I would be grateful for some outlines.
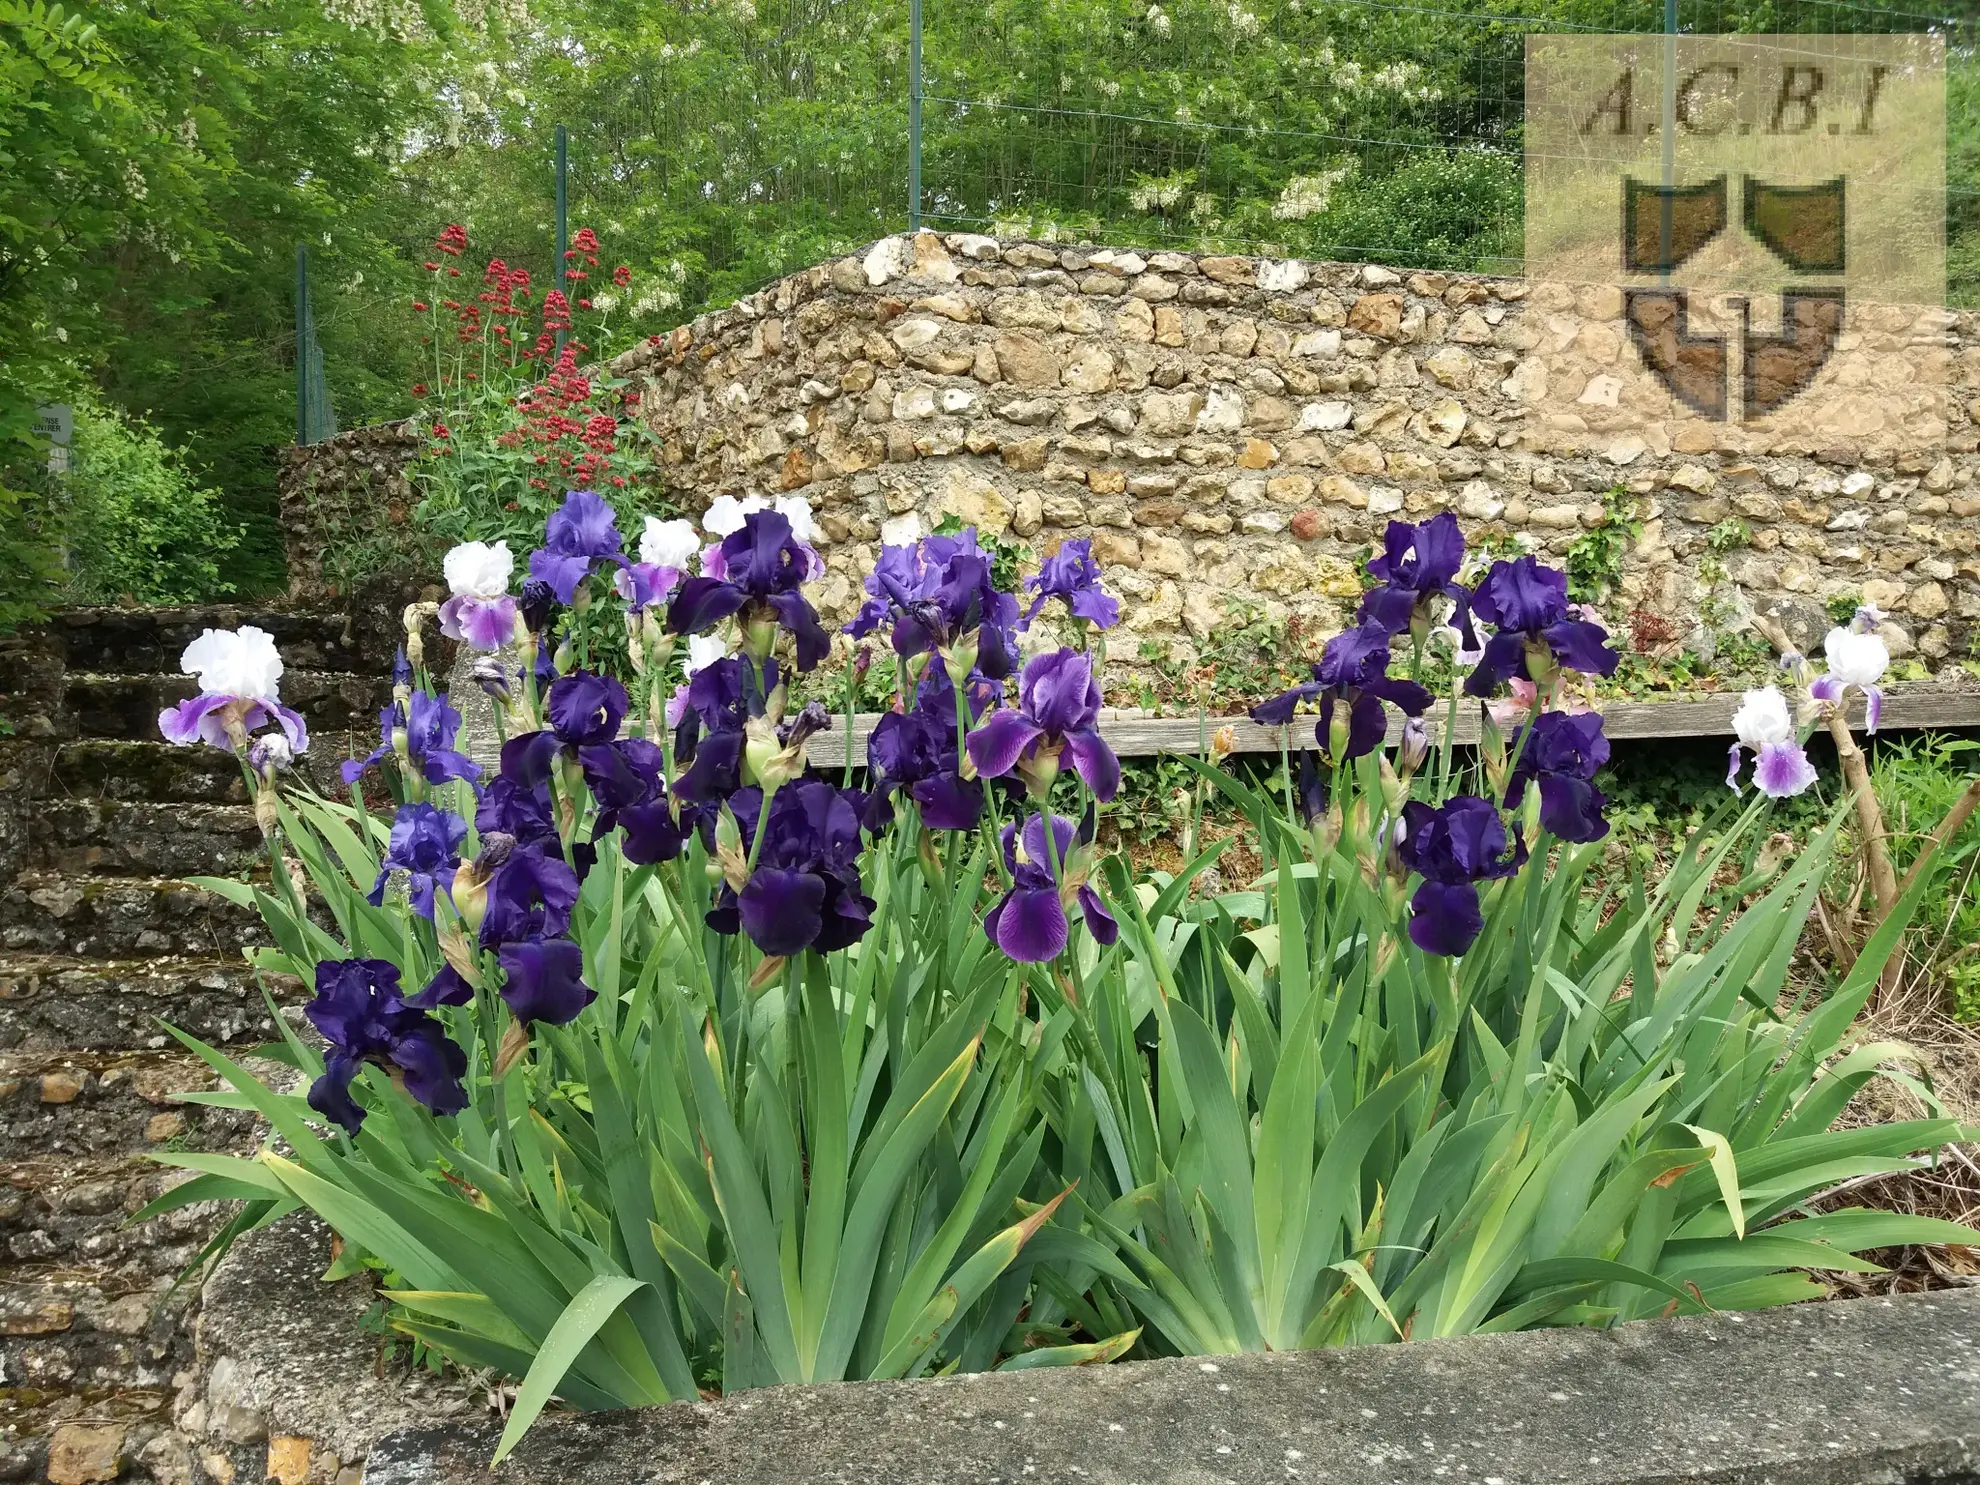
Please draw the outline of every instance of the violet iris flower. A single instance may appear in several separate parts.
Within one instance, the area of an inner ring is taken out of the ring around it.
[[[307,750],[309,738],[304,718],[278,700],[278,686],[284,667],[271,635],[252,625],[233,631],[207,629],[187,646],[181,657],[181,672],[198,677],[199,694],[162,711],[157,719],[161,734],[168,743],[187,745],[200,742],[234,752],[236,739],[272,723],[279,725],[294,756]]]
[[[1027,665],[1020,683],[1020,707],[998,709],[968,737],[967,749],[979,775],[988,778],[1018,773],[1034,797],[1044,798],[1059,770],[1061,751],[1070,753],[1073,768],[1101,802],[1112,801],[1120,783],[1120,763],[1096,727],[1101,698],[1090,654],[1068,648],[1035,656]]]
[[[1450,957],[1465,954],[1482,930],[1483,920],[1477,882],[1512,876],[1527,859],[1524,845],[1509,837],[1498,810],[1486,799],[1458,794],[1437,807],[1415,800],[1404,806],[1403,830],[1397,853],[1404,866],[1424,877],[1412,898],[1408,932],[1412,942],[1426,953]]]
[[[1044,560],[1039,573],[1024,584],[1036,594],[1024,613],[1019,627],[1028,628],[1049,598],[1063,599],[1073,617],[1090,622],[1102,630],[1112,627],[1119,619],[1119,601],[1101,589],[1101,568],[1091,553],[1091,538],[1080,538],[1064,541],[1056,553]]]
[[[1004,825],[1001,838],[1004,857],[1013,885],[984,919],[985,934],[1012,960],[1028,963],[1047,962],[1064,950],[1070,935],[1066,906],[1076,899],[1089,932],[1102,945],[1112,945],[1118,937],[1118,925],[1087,880],[1092,816],[1089,811],[1086,823],[1078,829],[1068,817],[1051,815],[1055,840],[1048,843],[1043,815],[1034,813],[1025,820],[1021,833],[1015,823]],[[1054,876],[1052,848],[1055,844],[1060,873]]]
[[[1407,631],[1420,639],[1429,633],[1433,600],[1440,595],[1450,597],[1458,608],[1454,617],[1460,628],[1468,626],[1468,591],[1455,581],[1464,559],[1465,545],[1456,515],[1444,511],[1419,525],[1391,520],[1385,531],[1384,553],[1367,563],[1368,572],[1380,582],[1363,595],[1356,623],[1378,622],[1392,635]]]
[[[307,1096],[308,1105],[356,1136],[366,1114],[350,1095],[351,1084],[364,1063],[373,1063],[389,1069],[414,1099],[438,1115],[455,1114],[468,1104],[461,1078],[468,1066],[465,1052],[447,1037],[442,1024],[424,1011],[408,1006],[400,994],[399,970],[388,961],[373,959],[323,961],[316,967],[315,998],[304,1008],[306,1016],[331,1045],[324,1072],[312,1085]]]
[[[973,830],[985,804],[982,780],[961,778],[955,692],[940,658],[931,661],[918,688],[916,706],[907,712],[890,712],[881,718],[867,740],[867,760],[876,777],[876,786],[867,797],[861,819],[870,832],[882,831],[893,817],[891,795],[905,789],[920,808],[922,823],[932,829]],[[980,708],[972,687],[967,689],[972,719]]]
[[[1620,656],[1606,644],[1607,634],[1599,625],[1571,616],[1565,573],[1542,565],[1533,556],[1525,556],[1513,561],[1497,561],[1472,596],[1471,612],[1497,628],[1464,686],[1467,695],[1484,696],[1518,676],[1529,675],[1537,682],[1547,681],[1556,666],[1587,674],[1607,676],[1615,671]]]
[[[1390,678],[1386,673],[1390,661],[1389,632],[1380,622],[1371,621],[1336,635],[1325,645],[1321,659],[1312,669],[1313,679],[1253,708],[1250,714],[1260,725],[1284,725],[1291,721],[1300,702],[1317,698],[1321,709],[1314,736],[1323,753],[1332,754],[1334,713],[1337,705],[1347,707],[1345,746],[1333,765],[1370,753],[1383,744],[1387,726],[1386,704],[1394,704],[1409,717],[1420,716],[1432,703],[1431,693],[1418,683]]]
[[[569,928],[580,887],[577,873],[550,841],[537,841],[513,850],[488,881],[486,906],[480,932],[480,942],[484,948],[538,937],[563,935]]]
[[[741,832],[744,855],[754,853],[755,867],[740,893],[726,883],[706,918],[709,926],[726,935],[742,930],[765,955],[791,956],[809,947],[828,953],[857,941],[869,929],[874,901],[863,893],[859,871],[860,835],[857,792],[839,790],[821,780],[800,778],[782,786],[772,796],[760,850],[755,847],[757,820],[762,808],[762,792],[754,787],[738,791],[730,803]]]
[[[1517,808],[1529,779],[1539,781],[1540,825],[1561,840],[1580,843],[1602,839],[1610,828],[1602,813],[1607,797],[1593,786],[1594,775],[1610,760],[1611,746],[1602,729],[1602,718],[1596,711],[1577,714],[1556,711],[1542,713],[1533,720],[1510,779],[1506,800],[1508,807]]]
[[[467,824],[463,819],[424,801],[400,805],[391,828],[387,850],[367,900],[374,906],[381,906],[388,881],[394,870],[408,873],[409,904],[416,914],[430,920],[434,917],[434,890],[450,881],[460,861],[460,849],[466,838]]]
[[[472,540],[451,548],[443,558],[443,571],[452,596],[439,607],[441,633],[478,651],[497,652],[513,641],[517,604],[507,591],[513,570],[513,558],[504,540],[489,544]]]
[[[699,634],[739,612],[746,630],[770,620],[790,631],[795,637],[798,669],[812,670],[829,651],[829,639],[800,587],[811,571],[808,551],[796,538],[787,518],[772,509],[750,513],[742,528],[725,537],[720,546],[725,577],[699,576],[683,580],[668,609],[667,628],[674,633]]]
[[[380,744],[362,760],[346,760],[340,768],[345,785],[354,784],[361,776],[395,755],[394,733],[404,730],[408,760],[428,784],[439,785],[454,779],[476,780],[482,772],[481,765],[454,748],[462,718],[444,693],[436,696],[421,690],[411,691],[407,707],[396,701],[379,712]]]
[[[1744,747],[1755,754],[1754,780],[1763,795],[1774,800],[1800,795],[1816,781],[1817,775],[1798,739],[1794,718],[1785,697],[1776,686],[1747,690],[1732,720],[1737,740],[1730,746],[1726,782],[1737,794]]]
[[[547,585],[559,603],[569,606],[574,600],[579,586],[598,564],[620,558],[622,543],[612,508],[594,491],[572,491],[546,524],[544,546],[529,554],[529,578]],[[529,608],[532,595],[526,587],[524,595],[525,610]]]
[[[648,800],[659,785],[663,761],[659,748],[646,739],[617,737],[630,704],[625,688],[616,678],[577,670],[549,684],[545,709],[549,728],[511,738],[502,746],[501,775],[522,791],[532,791],[548,782],[559,754],[575,759],[602,811],[600,831],[611,829],[613,812]],[[524,827],[508,830],[522,839],[533,833]]]
[[[731,656],[716,660],[696,671],[689,680],[680,724],[675,729],[675,761],[686,766],[673,783],[674,795],[696,805],[714,805],[741,787],[745,740],[749,722],[766,714],[770,696],[781,682],[780,668],[774,656],[764,661],[761,677],[748,659]]]
[[[976,635],[975,652],[964,659],[988,678],[1002,680],[1016,667],[1015,631],[1021,627],[1015,598],[995,588],[991,557],[980,548],[974,527],[955,535],[931,535],[909,546],[887,546],[865,584],[869,598],[845,629],[852,638],[860,639],[884,623],[891,623],[891,643],[897,654],[908,656],[967,648],[968,635]]]
[[[500,945],[497,958],[505,978],[499,994],[518,1021],[560,1025],[570,1022],[596,999],[596,992],[583,982],[583,954],[578,944],[566,938],[533,937]]]

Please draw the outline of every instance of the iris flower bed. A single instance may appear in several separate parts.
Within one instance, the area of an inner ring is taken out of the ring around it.
[[[1202,758],[1188,764],[1241,811],[1264,871],[1229,891],[1205,883],[1227,841],[1149,877],[1095,843],[1121,771],[1097,722],[1107,633],[1121,614],[1084,542],[1067,542],[1019,592],[1000,591],[972,531],[884,550],[850,633],[895,679],[861,779],[808,767],[807,740],[848,721],[786,698],[832,647],[804,588],[823,571],[802,502],[718,501],[703,532],[650,518],[630,553],[605,500],[577,491],[552,518],[518,594],[507,547],[469,543],[448,556],[449,603],[408,610],[408,642],[376,752],[345,767],[349,798],[324,798],[286,768],[308,739],[279,701],[280,658],[257,632],[208,633],[186,653],[203,694],[160,719],[168,738],[231,748],[249,775],[272,861],[268,885],[204,884],[261,910],[276,943],[255,962],[313,985],[309,1037],[282,1023],[295,1092],[176,1032],[270,1128],[258,1156],[168,1155],[196,1173],[160,1204],[238,1198],[228,1237],[306,1206],[389,1276],[393,1325],[444,1358],[521,1379],[502,1454],[555,1396],[580,1409],[656,1404],[715,1388],[1351,1344],[1785,1304],[1825,1294],[1819,1270],[1872,1270],[1862,1251],[1976,1237],[1945,1221],[1810,1205],[1842,1181],[1918,1166],[1961,1131],[1949,1117],[1835,1128],[1867,1080],[1901,1078],[1935,1115],[1933,1095],[1851,1031],[1925,884],[1919,878],[1839,983],[1799,956],[1802,929],[1836,852],[1849,801],[1792,860],[1760,850],[1771,799],[1810,787],[1806,733],[1882,672],[1872,616],[1828,638],[1831,669],[1748,694],[1723,812],[1657,883],[1602,876],[1601,718],[1575,704],[1576,678],[1616,664],[1601,627],[1568,605],[1564,577],[1529,558],[1497,563],[1468,591],[1456,519],[1393,525],[1357,622],[1330,641],[1309,682],[1256,708],[1288,738],[1279,786],[1255,789]],[[431,619],[474,650],[502,732],[499,768],[477,766],[422,660]],[[579,661],[598,605],[622,608],[632,686]],[[1461,755],[1427,725],[1484,706],[1485,744]],[[1707,888],[1736,876],[1745,911],[1700,921]],[[1440,697],[1413,678],[1445,647],[1461,680]],[[365,803],[372,775],[398,803],[389,817]]]

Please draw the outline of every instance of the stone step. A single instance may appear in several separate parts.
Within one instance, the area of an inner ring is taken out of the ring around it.
[[[200,956],[235,961],[242,946],[262,946],[270,941],[257,912],[175,878],[70,875],[32,870],[0,888],[0,948],[18,953],[63,954],[87,958],[128,958],[152,955]]]
[[[179,747],[161,741],[82,739],[64,742],[0,739],[0,807],[22,810],[41,800],[94,800],[248,804],[250,797],[240,764],[230,753],[211,747]]]
[[[12,1052],[48,1053],[77,1050],[101,1053],[168,1049],[176,1045],[160,1022],[166,1022],[213,1045],[258,1044],[278,1036],[251,969],[239,960],[169,956],[133,959],[82,959],[64,955],[0,954],[0,1047]],[[269,988],[282,1005],[305,999],[303,984],[289,977],[269,976]]]
[[[0,813],[0,881],[27,870],[51,870],[72,874],[143,876],[235,875],[261,869],[266,862],[261,835],[249,806],[74,801],[42,804],[26,815]]]
[[[59,1417],[66,1399],[116,1389],[119,1417],[141,1416],[169,1401],[173,1375],[187,1364],[190,1349],[180,1321],[196,1290],[191,1285],[167,1296],[173,1282],[228,1214],[219,1203],[186,1208],[131,1226],[128,1217],[186,1175],[145,1157],[179,1147],[248,1153],[259,1140],[259,1123],[249,1114],[177,1103],[172,1095],[215,1086],[211,1073],[179,1049],[157,1054],[0,1055],[0,1252],[5,1256],[5,1282],[0,1284],[0,1345],[11,1402]]]
[[[195,607],[136,609],[81,609],[60,613],[35,632],[42,645],[63,657],[69,669],[107,673],[177,673],[183,649],[206,628],[232,629],[252,624],[272,635],[288,669],[363,670],[371,668],[359,643],[363,633],[350,614],[335,612],[295,612],[255,605],[216,605]],[[389,664],[389,647],[382,658]]]
[[[197,693],[193,677],[162,673],[102,673],[71,671],[65,677],[62,710],[51,722],[58,737],[157,741],[159,712]],[[349,743],[361,738],[367,751],[377,733],[379,711],[391,701],[390,673],[360,674],[354,672],[291,669],[281,678],[282,701],[303,716],[311,729],[313,749],[342,750],[338,756],[348,756]]]

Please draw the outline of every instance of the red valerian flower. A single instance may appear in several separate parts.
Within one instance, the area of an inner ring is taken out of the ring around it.
[[[461,224],[453,223],[445,226],[433,245],[441,252],[453,256],[459,256],[466,248],[468,244],[466,229]]]
[[[430,307],[426,302],[415,300],[413,303],[413,307],[417,313],[424,313],[428,311]]]
[[[414,384],[411,389],[411,395],[418,398],[422,398],[426,396],[428,392],[426,384],[422,382]]]
[[[577,307],[582,310],[588,311],[593,308],[593,304],[591,300],[587,298],[580,298],[577,302]]]
[[[543,327],[546,332],[569,329],[570,325],[570,304],[562,290],[552,289],[544,298]]]
[[[615,285],[622,288],[628,286],[631,278],[631,270],[629,265],[620,264],[614,269],[612,275],[612,280]]]

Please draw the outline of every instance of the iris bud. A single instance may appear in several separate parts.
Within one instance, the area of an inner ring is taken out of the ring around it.
[[[1413,717],[1405,721],[1396,757],[1396,770],[1399,777],[1406,781],[1419,770],[1427,759],[1430,747],[1429,731],[1422,719]]]
[[[768,658],[773,650],[778,629],[774,614],[758,611],[752,615],[743,627],[742,651],[759,665]]]

